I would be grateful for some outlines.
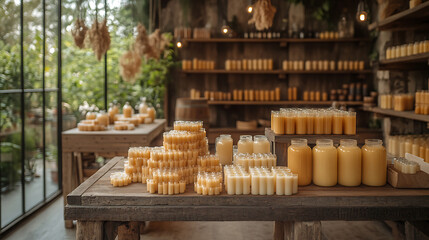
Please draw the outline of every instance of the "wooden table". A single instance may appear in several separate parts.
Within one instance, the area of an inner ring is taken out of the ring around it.
[[[114,130],[111,125],[107,131],[94,131],[88,132],[84,131],[80,131],[76,128],[62,132],[62,178],[64,205],[67,204],[66,198],[69,193],[85,180],[83,178],[81,153],[95,153],[104,156],[127,156],[128,148],[134,146],[150,146],[152,141],[159,137],[164,130],[166,123],[166,119],[156,119],[154,123],[141,125],[133,130],[129,131],[120,131]],[[74,227],[72,221],[66,221],[64,225],[68,228]]]
[[[395,189],[388,185],[381,187],[368,187],[364,186],[354,187],[319,187],[312,185],[299,188],[298,194],[291,196],[226,195],[225,192],[217,196],[199,196],[193,190],[193,186],[188,185],[185,194],[175,195],[159,195],[146,193],[146,184],[135,183],[125,187],[113,187],[110,183],[109,177],[111,172],[123,171],[123,157],[118,157],[113,159],[96,173],[67,196],[68,204],[65,208],[65,220],[77,220],[77,239],[113,239],[116,233],[120,239],[139,239],[138,222],[145,221],[275,221],[274,239],[320,239],[321,233],[320,220],[399,220],[416,221],[429,220],[429,190]]]

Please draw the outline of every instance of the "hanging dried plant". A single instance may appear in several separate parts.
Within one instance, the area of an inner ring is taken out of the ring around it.
[[[100,61],[102,56],[106,53],[110,46],[110,35],[108,31],[106,18],[102,22],[98,22],[96,18],[94,22],[91,27],[88,31],[89,42],[91,47],[94,51],[98,60],[99,61]]]
[[[150,51],[149,41],[145,27],[141,24],[139,23],[137,27],[137,36],[134,45],[134,51],[137,53],[142,57],[149,51]]]
[[[253,11],[254,13],[252,17],[248,22],[250,24],[255,23],[256,30],[260,30],[269,29],[272,25],[275,13],[276,13],[276,9],[275,7],[271,5],[271,1],[269,0],[258,0],[253,6]]]
[[[161,34],[159,29],[156,29],[149,37],[149,44],[152,50],[151,52],[147,53],[147,57],[150,58],[159,59],[160,57],[161,51],[160,47],[161,43],[161,38],[162,40]]]
[[[84,43],[86,34],[88,29],[83,19],[77,19],[74,24],[73,28],[71,32],[74,39],[74,41],[77,47],[81,48],[80,49],[84,48],[85,44]]]
[[[141,56],[133,50],[130,50],[121,56],[120,61],[120,74],[125,81],[133,83],[137,77],[141,67]]]

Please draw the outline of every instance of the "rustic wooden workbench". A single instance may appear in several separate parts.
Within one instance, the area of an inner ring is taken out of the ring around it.
[[[188,186],[185,194],[175,195],[158,195],[146,193],[146,184],[134,183],[126,187],[113,187],[110,183],[109,177],[111,172],[123,171],[123,157],[118,157],[113,159],[96,173],[67,196],[68,204],[65,208],[65,220],[77,220],[77,239],[113,239],[116,234],[122,239],[138,239],[139,233],[138,222],[145,221],[276,221],[274,233],[274,239],[320,239],[321,231],[320,220],[401,220],[414,221],[429,220],[429,190],[395,189],[388,185],[381,187],[319,187],[312,185],[299,188],[298,194],[291,196],[226,195],[225,192],[217,196],[199,196],[193,190],[193,186]]]
[[[66,199],[67,195],[80,184],[84,181],[83,176],[81,154],[87,152],[95,153],[104,156],[127,156],[128,148],[134,146],[150,146],[151,142],[161,135],[165,128],[166,123],[166,119],[156,119],[154,123],[150,124],[144,124],[130,131],[116,131],[110,125],[108,131],[94,131],[88,132],[84,131],[80,131],[76,128],[62,132],[62,178],[64,205],[67,204]],[[74,227],[72,221],[66,221],[64,225],[68,228]]]

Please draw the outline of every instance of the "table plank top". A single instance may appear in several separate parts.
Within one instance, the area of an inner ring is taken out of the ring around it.
[[[137,220],[266,220],[284,220],[289,219],[298,220],[340,220],[389,219],[396,220],[412,218],[416,220],[429,219],[429,189],[396,189],[387,184],[382,187],[370,187],[366,186],[350,187],[337,186],[333,187],[319,187],[314,185],[299,187],[298,194],[290,196],[227,195],[224,190],[221,195],[213,196],[203,196],[196,194],[193,190],[193,185],[189,184],[184,194],[174,195],[165,195],[151,194],[146,191],[146,184],[134,183],[125,187],[113,187],[110,183],[110,173],[119,171],[123,171],[123,158],[119,157],[113,159],[93,176],[68,195],[65,217],[71,219],[81,219],[122,220],[122,212],[131,214],[140,212],[144,215],[137,215],[130,218]],[[84,213],[89,211],[95,213],[88,215]],[[175,212],[170,214],[162,211],[173,211]],[[112,216],[107,213],[118,214],[118,216]]]
[[[95,136],[102,135],[147,135],[151,134],[154,130],[162,126],[164,127],[166,123],[166,119],[155,119],[154,123],[148,124],[141,124],[133,130],[126,130],[122,131],[118,130],[114,130],[112,125],[109,125],[108,130],[104,131],[80,131],[76,128],[75,128],[62,132],[62,135],[97,135]]]

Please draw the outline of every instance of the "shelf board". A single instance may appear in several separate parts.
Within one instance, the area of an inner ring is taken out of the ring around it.
[[[381,21],[369,24],[368,30],[373,30],[378,28],[380,30],[407,30],[421,26],[425,26],[426,23],[429,23],[429,1],[427,1],[411,9],[408,9],[401,12],[388,17]]]
[[[425,122],[429,122],[429,115],[424,115],[416,114],[412,111],[396,111],[388,109],[382,109],[378,107],[366,108],[366,107],[362,109],[365,111],[381,114],[386,116],[390,116],[420,121]]]
[[[306,74],[340,74],[338,75],[345,74],[372,74],[372,70],[367,70],[345,71],[304,71],[306,70],[300,71],[295,71],[273,70],[245,70],[247,71],[241,70],[232,70],[216,69],[214,70],[182,70],[183,73],[188,74],[277,74],[281,75]]]
[[[317,106],[315,105],[327,106],[332,105],[334,102],[341,105],[343,104],[353,106],[359,106],[363,105],[363,102],[359,101],[208,101],[209,106],[210,105],[279,105],[277,106],[286,105],[290,106],[299,105],[307,105],[312,106],[310,105]]]
[[[379,61],[379,69],[382,70],[425,70],[429,69],[429,52],[425,53],[419,54],[409,56],[392,59],[384,60]]]
[[[233,38],[210,38],[208,39],[183,39],[182,41],[184,44],[189,43],[281,43],[284,45],[288,43],[335,43],[358,42],[368,42],[371,40],[367,38],[357,38],[329,39],[307,38],[302,39],[296,38],[287,38],[267,39]]]

